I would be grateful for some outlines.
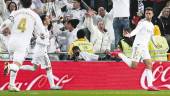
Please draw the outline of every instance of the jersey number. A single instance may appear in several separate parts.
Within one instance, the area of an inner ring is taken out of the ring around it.
[[[18,30],[20,30],[22,32],[24,32],[26,29],[26,18],[22,18],[19,22],[18,27],[17,26]]]

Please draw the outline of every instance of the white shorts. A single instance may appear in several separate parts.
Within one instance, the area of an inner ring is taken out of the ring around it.
[[[13,56],[12,61],[19,62],[21,65],[25,59],[26,55],[27,57],[28,51],[28,47],[24,45],[18,44],[15,42],[11,43],[13,42],[9,43],[8,48],[9,53],[13,53],[9,55],[13,55],[12,58]]]
[[[132,51],[132,57],[131,57],[133,61],[138,62],[141,60],[147,59],[151,59],[151,58],[148,48],[140,45],[135,45],[137,46],[133,46]]]
[[[38,55],[34,54],[33,53],[32,64],[40,65],[41,63],[41,68],[44,69],[51,67],[51,63],[48,55],[46,54],[42,55]]]

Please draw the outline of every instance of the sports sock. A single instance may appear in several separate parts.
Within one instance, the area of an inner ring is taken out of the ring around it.
[[[9,85],[11,86],[15,86],[15,82],[18,70],[19,70],[19,67],[15,64],[11,64],[9,65],[10,73],[10,78]]]
[[[152,81],[153,83],[153,77],[152,70],[149,69],[145,69],[146,73],[146,75],[148,87],[153,86]]]
[[[52,70],[51,69],[46,71],[48,80],[50,85],[50,87],[54,87],[55,86],[54,81]]]

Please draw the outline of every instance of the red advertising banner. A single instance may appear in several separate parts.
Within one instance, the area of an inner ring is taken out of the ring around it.
[[[139,64],[137,68],[138,69],[132,69],[128,68],[125,63],[121,62],[52,62],[52,63],[53,72],[55,80],[55,84],[63,86],[64,91],[65,90],[130,90],[147,89],[146,81],[145,66],[144,64]],[[16,82],[17,86],[18,87],[22,90],[45,90],[49,89],[49,85],[48,81],[46,77],[46,71],[39,68],[37,70],[33,72],[29,71],[19,71],[18,74]],[[163,62],[162,64],[158,64],[158,63],[154,64],[153,72],[154,78],[154,85],[160,87],[158,88],[170,89],[170,63],[168,62]],[[3,66],[4,62],[0,61],[0,90],[6,90],[8,86],[9,82],[9,75],[4,77],[3,72]],[[24,62],[24,64],[30,64],[30,62]]]

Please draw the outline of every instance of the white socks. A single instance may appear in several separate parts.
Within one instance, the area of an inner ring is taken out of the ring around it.
[[[9,85],[11,86],[15,86],[15,82],[17,74],[17,72],[11,71],[10,72],[10,80]]]
[[[46,70],[48,81],[49,81],[50,87],[54,87],[55,86],[54,81],[52,70],[51,68],[50,70]]]
[[[152,70],[148,69],[145,69],[146,73],[146,75],[148,87],[153,86],[153,82],[152,84],[153,81],[153,77]]]
[[[10,78],[9,85],[11,86],[15,86],[15,82],[18,70],[19,70],[19,67],[15,64],[11,64],[9,65],[10,73]]]
[[[125,54],[119,53],[118,56],[130,67],[132,67],[132,60],[124,55]]]
[[[30,65],[23,65],[19,68],[22,70],[28,70],[35,71],[35,70],[34,66]]]

